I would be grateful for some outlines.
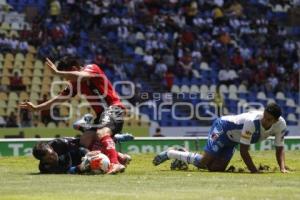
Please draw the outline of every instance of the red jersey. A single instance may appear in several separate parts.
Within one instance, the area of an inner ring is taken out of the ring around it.
[[[86,98],[96,113],[98,115],[102,113],[103,109],[113,105],[118,106],[124,109],[125,108],[121,101],[119,96],[114,89],[111,83],[107,78],[105,74],[98,65],[94,64],[90,64],[86,66],[81,70],[95,75],[97,76],[87,79],[83,80],[79,78],[76,82],[70,82],[72,86],[71,91],[69,86],[60,94],[65,95],[69,95],[74,96],[77,94],[81,95],[85,95]]]

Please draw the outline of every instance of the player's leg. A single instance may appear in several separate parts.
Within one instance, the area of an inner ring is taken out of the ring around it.
[[[234,154],[235,150],[235,146],[229,146],[224,148],[221,154],[209,165],[208,166],[209,171],[225,171],[231,159]]]
[[[116,133],[120,133],[122,129],[124,121],[123,120],[124,110],[118,107],[114,106],[111,106],[101,114],[100,120],[98,126],[98,127],[102,127],[104,128],[99,128],[96,133],[97,140],[100,142],[101,148],[100,150],[106,155],[108,156],[112,164],[112,167],[109,173],[116,173],[120,171],[124,170],[125,167],[119,163],[118,158],[118,152],[116,151],[115,144],[113,138]]]

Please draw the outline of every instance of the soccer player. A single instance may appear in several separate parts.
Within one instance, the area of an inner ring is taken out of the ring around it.
[[[79,172],[78,169],[82,161],[82,159],[89,151],[89,150],[81,146],[78,139],[68,138],[63,138],[61,139],[55,139],[48,142],[40,142],[35,145],[33,149],[33,156],[40,161],[39,165],[39,169],[41,173],[72,173]],[[120,153],[118,151],[118,161],[125,166],[127,166],[131,160],[131,158],[129,155]]]
[[[40,142],[35,145],[32,153],[34,157],[40,161],[39,165],[39,169],[41,173],[66,173],[71,166],[78,166],[81,162],[81,158],[87,154],[88,150],[84,148],[79,146],[79,139],[64,138],[60,139],[55,139],[51,141],[47,142]]]
[[[122,129],[124,120],[123,119],[125,112],[125,107],[122,103],[118,95],[104,73],[99,66],[93,64],[85,65],[83,68],[74,57],[67,56],[60,60],[57,67],[48,57],[46,61],[47,66],[51,69],[54,74],[61,76],[68,80],[70,84],[65,90],[55,97],[39,105],[35,105],[30,102],[25,102],[21,103],[20,107],[34,111],[38,111],[48,109],[50,109],[53,104],[63,102],[78,94],[84,94],[97,115],[96,119],[94,121],[96,124],[96,139],[93,134],[83,134],[81,138],[81,143],[90,150],[99,150],[103,153],[108,156],[114,167],[111,168],[111,173],[124,170],[124,166],[119,163],[118,158],[118,154],[115,148],[115,143],[112,138],[116,133],[120,133]]]
[[[275,136],[276,158],[281,172],[284,173],[288,172],[285,166],[284,141],[284,137],[287,133],[285,120],[281,116],[282,112],[280,107],[276,103],[271,103],[266,106],[265,111],[252,111],[236,115],[223,116],[215,120],[209,132],[206,146],[205,146],[203,155],[195,153],[179,151],[170,149],[162,152],[155,157],[153,161],[153,165],[158,165],[169,159],[176,159],[194,165],[199,168],[205,168],[211,171],[225,171],[235,151],[235,148],[239,143],[240,147],[240,153],[244,162],[251,173],[255,173],[259,172],[252,159],[249,153],[249,148],[250,144],[259,142],[269,137],[270,135]]]

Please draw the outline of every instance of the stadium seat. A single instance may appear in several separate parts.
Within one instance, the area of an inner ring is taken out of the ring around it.
[[[174,93],[180,93],[180,89],[178,85],[172,85],[171,92]]]
[[[13,100],[18,101],[19,98],[16,92],[10,92],[8,96],[8,101]]]
[[[1,101],[7,101],[8,100],[8,96],[7,93],[3,92],[0,92],[0,97]]]
[[[34,55],[31,53],[27,53],[25,57],[25,61],[29,61],[28,62],[30,61],[31,63],[31,65],[34,60]]]
[[[246,86],[244,84],[240,84],[238,88],[238,91],[236,92],[241,93],[247,93],[248,92]]]
[[[0,108],[7,108],[7,103],[4,101],[0,101]]]
[[[0,116],[5,116],[6,114],[5,108],[4,107],[0,107]],[[1,102],[0,104],[1,106]]]
[[[22,91],[20,94],[19,100],[21,101],[28,100],[29,100],[29,96],[27,92]]]
[[[190,91],[189,86],[186,85],[182,85],[180,89],[180,92],[183,93],[189,93]]]
[[[200,91],[198,86],[196,85],[192,85],[190,88],[190,92],[193,93],[199,93]]]
[[[229,84],[228,92],[231,93],[237,93],[238,90],[236,86],[232,84],[230,86]]]
[[[298,125],[298,121],[295,115],[296,114],[290,113],[289,113],[287,117],[288,124],[293,125]]]
[[[222,84],[219,86],[219,92],[222,93],[228,93],[228,87],[226,85]]]
[[[10,85],[10,81],[8,77],[2,77],[1,84],[2,85],[6,85],[6,86]]]
[[[203,84],[200,86],[200,91],[201,95],[206,95],[209,91],[209,89],[207,85]]]
[[[19,33],[15,30],[11,30],[7,33],[7,37],[13,38],[11,37],[19,38]]]
[[[279,100],[286,100],[285,97],[284,93],[280,92],[277,92],[276,95],[276,99]]]
[[[44,69],[44,63],[40,60],[39,59],[35,61],[34,65],[34,69]]]
[[[296,105],[293,99],[288,98],[286,102],[286,105],[290,107],[296,107]]]
[[[25,59],[24,54],[19,52],[20,53],[17,53],[15,57],[15,61],[25,61]]]
[[[2,53],[0,53],[0,61],[4,61],[4,57]]]
[[[31,79],[29,77],[25,76],[22,77],[23,84],[27,86],[27,85],[31,85]]]
[[[23,76],[28,77],[32,77],[33,75],[32,70],[27,68],[25,68],[23,72]]]
[[[234,93],[229,93],[229,94],[228,98],[232,100],[238,100],[239,99],[236,93],[232,92]]]
[[[217,86],[215,84],[211,84],[213,85],[210,85],[209,90],[209,92],[214,93],[218,92],[217,91]]]
[[[33,76],[36,77],[43,77],[43,73],[42,73],[41,69],[35,68],[34,66]]]
[[[2,22],[1,26],[0,27],[1,30],[6,30],[7,31],[11,29],[10,24],[5,22]]]
[[[54,122],[50,122],[47,124],[47,128],[56,128],[56,124]]]
[[[257,99],[262,100],[266,100],[267,98],[265,93],[263,92],[258,92],[257,95]]]
[[[5,59],[4,64],[3,68],[4,67],[6,69],[13,69],[14,65],[13,67],[13,61],[9,60],[10,59]]]

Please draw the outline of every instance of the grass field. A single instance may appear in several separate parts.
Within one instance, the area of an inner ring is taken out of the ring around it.
[[[272,171],[261,174],[237,173],[214,173],[203,171],[199,171],[192,167],[187,171],[170,171],[169,166],[170,162],[165,163],[155,168],[151,162],[154,155],[133,155],[133,161],[128,167],[125,173],[116,175],[42,175],[38,174],[37,165],[37,161],[30,157],[4,157],[0,158],[0,199],[14,199],[18,200],[23,199],[27,200],[40,199],[44,200],[53,199],[75,200],[92,199],[122,199],[120,200],[145,199],[214,199],[218,200],[227,199],[245,200],[262,199],[300,199],[300,151],[286,152],[287,164],[294,170],[288,174],[282,174],[278,171]],[[272,169],[276,167],[274,152],[256,152],[252,153],[255,164],[259,163],[268,164]],[[240,167],[244,166],[237,152],[231,164]]]

